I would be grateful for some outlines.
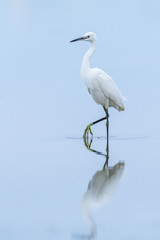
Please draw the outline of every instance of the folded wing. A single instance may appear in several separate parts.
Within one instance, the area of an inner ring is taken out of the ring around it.
[[[125,109],[124,102],[126,100],[125,98],[120,91],[117,86],[113,79],[108,75],[104,72],[103,72],[98,75],[98,82],[99,86],[101,89],[104,95],[111,101],[112,101],[115,106],[114,107],[121,111]]]

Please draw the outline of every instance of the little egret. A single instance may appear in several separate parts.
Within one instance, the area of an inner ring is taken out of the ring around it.
[[[109,118],[108,109],[109,107],[113,107],[119,111],[124,111],[125,107],[124,104],[125,98],[121,93],[113,79],[107,74],[102,70],[98,68],[91,68],[90,65],[90,60],[95,51],[97,42],[96,34],[92,32],[88,32],[81,37],[73,40],[69,42],[81,41],[80,40],[88,41],[91,43],[90,47],[83,57],[83,59],[81,67],[81,77],[88,89],[88,91],[92,96],[96,103],[102,105],[105,111],[106,115],[105,117],[98,120],[92,123],[87,126],[84,133],[84,137],[85,137],[87,132],[87,137],[90,130],[91,135],[92,133],[90,127],[95,124],[106,119],[107,120],[106,124],[107,128],[107,140],[108,138],[108,127],[109,123],[108,118]]]

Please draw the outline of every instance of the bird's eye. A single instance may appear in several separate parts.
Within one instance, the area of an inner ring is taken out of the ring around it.
[[[87,38],[91,37],[89,36],[88,34]]]

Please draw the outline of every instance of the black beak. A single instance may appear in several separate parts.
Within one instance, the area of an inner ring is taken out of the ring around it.
[[[70,41],[70,43],[77,41],[84,40],[85,40],[85,37],[81,37]]]

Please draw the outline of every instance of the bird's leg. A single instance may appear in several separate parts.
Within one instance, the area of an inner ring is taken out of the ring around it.
[[[90,142],[88,136],[87,138],[85,137],[84,136],[83,140],[84,140],[84,144],[89,151],[90,149],[91,151],[90,147],[91,149],[91,145],[93,140],[91,137]]]
[[[84,132],[83,138],[86,138],[87,137],[88,139],[89,131],[93,137],[93,134],[90,127],[98,123],[99,122],[100,122],[107,119],[107,117],[104,117],[100,119],[96,121],[95,120],[92,124],[91,122],[89,125],[88,124]]]
[[[87,126],[84,132],[83,138],[86,138],[87,137],[88,139],[89,131],[93,137],[93,134],[90,127],[98,123],[99,122],[104,121],[102,120],[107,120],[106,127],[107,125],[107,140],[108,138],[108,133],[109,135],[108,130],[109,123],[108,118],[109,118],[108,109],[106,109],[104,108],[106,115],[106,116],[98,120],[97,120],[92,123],[91,123],[88,125]]]
[[[107,143],[106,150],[107,156],[109,159],[109,118],[108,109],[103,108],[105,109],[104,110],[106,114],[106,120],[107,118],[106,123],[107,137]]]
[[[88,140],[89,133],[89,131],[92,136],[93,134],[90,127],[94,124],[92,123],[88,125],[87,126],[84,132],[83,138],[86,138],[86,136]]]
[[[106,114],[106,119],[109,118],[108,108],[107,110],[104,106],[103,108]]]
[[[109,138],[107,137],[106,151],[106,160],[103,168],[104,170],[106,165],[108,168],[109,155]],[[108,119],[107,120],[108,122]]]
[[[107,137],[107,144],[108,146],[109,138],[109,114],[106,121]],[[108,111],[107,112],[108,114]]]
[[[106,113],[107,117],[108,115],[106,123],[107,135],[106,151],[106,159],[105,163],[103,167],[104,170],[107,165],[108,168],[109,154],[109,117],[108,110],[104,109]]]
[[[107,144],[108,146],[109,133],[109,118],[108,109],[103,108],[105,109],[104,110],[106,114],[106,122],[107,136]]]

